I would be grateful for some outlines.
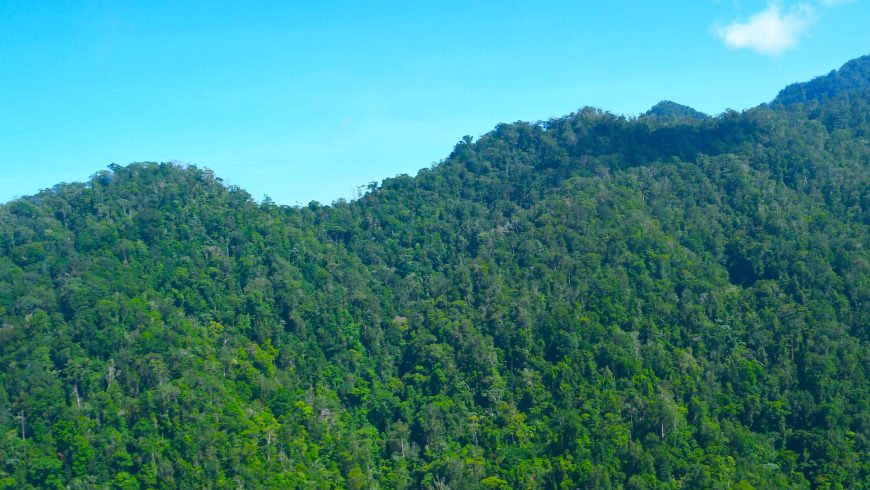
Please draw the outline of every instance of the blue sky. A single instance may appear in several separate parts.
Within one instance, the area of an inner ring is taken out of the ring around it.
[[[211,168],[228,183],[248,190],[257,200],[266,195],[284,205],[354,197],[357,186],[423,168],[445,157],[464,134],[479,136],[501,122],[559,117],[589,104],[619,114],[638,114],[665,98],[717,115],[727,108],[745,109],[769,100],[786,84],[820,75],[870,51],[870,0],[746,1],[731,0],[567,2],[385,2],[260,2],[256,9],[243,2],[0,2],[0,203],[62,182],[81,181],[112,163],[177,160]]]

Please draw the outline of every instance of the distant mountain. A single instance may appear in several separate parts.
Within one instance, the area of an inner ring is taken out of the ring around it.
[[[671,121],[684,119],[695,120],[703,120],[709,116],[688,106],[665,100],[660,102],[655,105],[644,114],[646,117],[653,118],[660,120]]]
[[[243,189],[226,185],[208,169],[164,163],[113,165],[83,183],[63,184],[0,206],[0,489],[300,488],[561,489],[869,488],[870,460],[870,99],[854,95],[865,57],[828,76],[790,90],[801,95],[826,93],[807,104],[773,104],[709,118],[675,103],[659,103],[646,117],[625,119],[590,107],[546,122],[502,124],[476,140],[465,136],[439,165],[385,180],[356,201],[294,208],[256,202]]]
[[[870,89],[870,54],[847,62],[840,69],[832,71],[826,75],[818,77],[809,82],[797,83],[788,86],[779,93],[772,103],[785,105],[801,103],[812,101],[821,102],[850,92],[865,93]]]

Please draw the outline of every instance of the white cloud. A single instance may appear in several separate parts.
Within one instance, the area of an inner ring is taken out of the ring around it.
[[[778,4],[771,4],[767,9],[752,16],[744,22],[735,21],[726,26],[715,29],[716,35],[722,39],[729,48],[736,49],[751,49],[766,55],[777,55],[797,45],[800,36],[815,20],[815,14],[813,8],[806,3],[783,12]]]

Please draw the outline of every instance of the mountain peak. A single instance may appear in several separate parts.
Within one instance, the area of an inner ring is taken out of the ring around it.
[[[839,70],[833,70],[826,75],[816,77],[812,81],[792,84],[783,89],[773,101],[773,104],[789,105],[816,101],[821,102],[848,92],[870,89],[870,54],[846,62]]]
[[[660,120],[667,120],[667,121],[684,119],[703,120],[709,116],[688,106],[667,100],[664,100],[656,104],[645,113],[644,116]]]

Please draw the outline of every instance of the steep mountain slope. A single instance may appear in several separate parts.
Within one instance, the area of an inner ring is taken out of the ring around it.
[[[243,190],[225,187],[209,170],[163,164],[115,165],[83,184],[62,185],[0,207],[0,487],[200,488],[576,488],[861,488],[870,479],[868,345],[870,286],[869,109],[860,84],[813,104],[776,104],[706,119],[628,120],[589,108],[542,124],[503,124],[477,141],[465,137],[446,160],[416,176],[388,179],[356,202],[291,208],[255,202]]]
[[[812,101],[821,102],[844,95],[858,95],[866,98],[866,93],[870,85],[870,54],[850,61],[837,70],[808,82],[792,84],[782,90],[774,100],[772,104],[781,104],[785,105],[811,102]]]

